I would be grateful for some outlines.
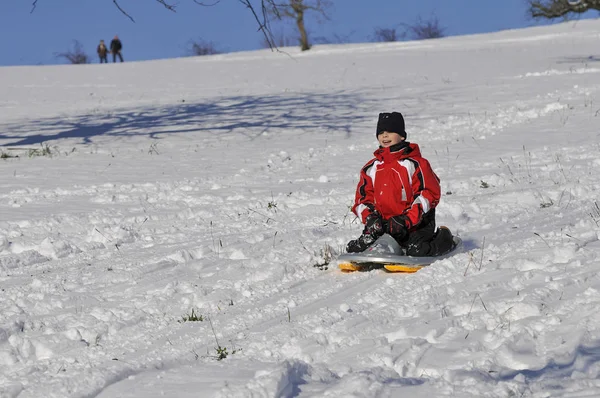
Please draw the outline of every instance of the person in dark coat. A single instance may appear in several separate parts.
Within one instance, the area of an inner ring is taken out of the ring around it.
[[[116,62],[116,57],[118,56],[120,60],[120,62],[123,62],[123,58],[121,53],[122,47],[122,43],[117,35],[116,34],[110,44],[110,52],[112,53],[113,57],[113,63]]]
[[[108,49],[105,44],[104,40],[100,40],[100,42],[97,48],[97,52],[100,60],[100,63],[108,63],[107,59]]]

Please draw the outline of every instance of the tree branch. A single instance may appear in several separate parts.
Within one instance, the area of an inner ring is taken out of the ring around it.
[[[133,22],[135,22],[135,20],[125,11],[121,8],[117,1],[118,0],[113,0],[113,2],[118,9]]]
[[[564,17],[570,14],[582,14],[591,10],[600,10],[600,0],[583,0],[576,4],[570,4],[568,0],[528,0],[529,7],[528,12],[531,17],[537,19],[543,18],[548,19],[554,19]]]
[[[175,5],[171,5],[165,2],[167,1],[164,0],[156,0],[157,2],[161,4],[167,9],[173,12],[175,12]]]
[[[332,2],[329,0],[315,0],[312,2],[306,3],[307,0],[288,0],[282,3],[276,3],[275,0],[267,0],[268,3],[272,5],[273,10],[277,11],[277,13],[271,12],[272,14],[276,15],[279,20],[281,17],[294,18],[300,13],[303,13],[307,11],[315,11],[326,19],[329,19],[326,10],[332,6]]]
[[[132,16],[125,11],[120,5],[117,0],[113,0],[113,2],[118,9],[122,13],[127,17],[133,22],[135,22],[135,21]],[[173,12],[176,12],[175,7],[177,6],[167,3],[166,0],[156,0],[157,2],[161,4],[167,9]],[[196,0],[193,1],[197,2]]]
[[[276,48],[270,27],[268,14],[277,16],[279,19],[281,16],[279,7],[289,7],[289,3],[278,4],[273,0],[261,0],[262,19],[256,11],[249,0],[237,0],[250,10],[259,26],[258,30],[262,32],[271,49]],[[176,5],[171,3],[170,0],[154,0],[170,11],[175,12]],[[123,9],[119,3],[119,0],[112,0],[118,10],[133,22],[135,22],[134,18],[129,13]],[[213,6],[221,2],[221,0],[216,0],[212,3],[209,4],[199,0],[193,0],[194,3],[203,6]],[[38,0],[32,0],[32,6],[31,13],[33,13],[37,6]],[[329,1],[327,0],[318,0],[316,8],[317,10],[322,1]],[[313,9],[313,7],[305,7],[308,9]],[[293,2],[298,0],[289,0]]]
[[[268,45],[272,50],[275,46],[273,36],[269,26],[269,21],[267,17],[269,11],[265,0],[261,0],[262,17],[262,21],[252,5],[249,0],[238,0],[249,9],[253,15],[259,26],[258,30],[262,32]],[[272,1],[274,0],[266,0],[268,4],[270,4],[276,9],[276,5]]]

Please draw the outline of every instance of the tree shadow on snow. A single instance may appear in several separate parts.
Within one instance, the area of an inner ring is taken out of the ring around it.
[[[242,137],[252,140],[265,132],[272,133],[281,133],[287,130],[293,130],[298,135],[298,130],[330,132],[343,132],[350,136],[351,126],[364,120],[370,111],[364,99],[358,93],[335,92],[326,94],[300,93],[293,93],[274,96],[245,96],[225,97],[192,104],[185,103],[120,110],[110,110],[105,113],[98,112],[67,118],[55,117],[5,125],[0,127],[0,146],[11,147],[40,144],[68,138],[79,138],[82,144],[93,144],[96,137],[128,137],[145,136],[156,139],[175,134],[204,133],[208,136],[227,134],[238,134]],[[365,113],[355,111],[360,108],[366,109]]]
[[[600,62],[600,55],[590,55],[588,56],[581,56],[563,57],[558,60],[557,63],[561,64],[570,63],[585,64],[591,62]]]

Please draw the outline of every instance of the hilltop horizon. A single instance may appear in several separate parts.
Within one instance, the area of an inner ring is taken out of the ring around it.
[[[72,49],[74,40],[78,41],[93,63],[98,62],[96,47],[102,38],[107,44],[116,34],[121,38],[124,46],[122,53],[126,62],[131,61],[179,58],[190,54],[193,42],[208,44],[212,49],[222,53],[256,50],[264,46],[264,38],[253,15],[240,2],[221,2],[212,7],[204,7],[187,1],[178,3],[174,13],[157,3],[149,4],[120,3],[128,15],[123,14],[114,4],[96,3],[74,3],[67,0],[56,0],[52,2],[38,2],[34,10],[28,2],[9,3],[0,16],[0,35],[10,38],[10,51],[0,52],[0,65],[63,64],[66,60],[56,56]],[[456,0],[452,4],[439,0],[425,0],[414,3],[401,3],[391,0],[376,0],[366,3],[360,0],[345,0],[327,8],[328,19],[320,18],[318,13],[307,13],[305,21],[311,43],[361,43],[377,41],[376,29],[395,30],[397,38],[401,39],[406,28],[425,21],[437,20],[444,36],[455,36],[473,33],[492,32],[535,25],[553,24],[551,21],[535,21],[527,18],[525,5],[522,0],[506,0],[502,2],[473,2],[469,0]],[[272,21],[271,30],[277,43],[294,43],[298,35],[293,23]],[[580,18],[588,18],[593,13],[587,13]],[[133,16],[135,22],[130,21],[127,15]]]

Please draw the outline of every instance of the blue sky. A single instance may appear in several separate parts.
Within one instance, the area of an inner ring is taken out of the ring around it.
[[[122,14],[111,1],[89,0],[39,0],[36,9],[31,13],[33,0],[4,1],[0,15],[0,34],[4,43],[4,51],[0,52],[0,65],[28,65],[65,63],[54,54],[70,50],[75,39],[82,43],[86,52],[97,62],[95,50],[100,38],[108,42],[117,33],[124,43],[123,55],[126,61],[179,57],[185,55],[191,40],[201,39],[212,42],[221,52],[260,49],[262,38],[252,14],[237,0],[222,0],[211,8],[198,5],[191,0],[178,0],[177,13],[170,12],[153,0],[119,0],[119,4],[134,17],[135,23]],[[446,35],[459,35],[494,31],[531,26],[536,23],[527,19],[525,0],[480,1],[476,0],[333,0],[334,6],[329,12],[330,20],[320,24],[309,16],[308,29],[313,37],[344,37],[353,42],[372,41],[374,28],[389,28],[405,23],[412,23],[420,16],[425,20],[434,13],[446,30]],[[275,25],[273,31],[291,35],[293,31],[291,27]]]

